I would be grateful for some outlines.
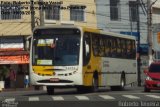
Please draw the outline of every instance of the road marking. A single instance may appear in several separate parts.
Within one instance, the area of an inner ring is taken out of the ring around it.
[[[108,99],[106,100],[111,99],[109,100],[116,99],[114,97],[107,95],[98,95],[104,99]]]
[[[89,100],[89,98],[85,96],[75,96],[77,99],[82,100]]]
[[[158,99],[160,99],[160,96],[154,95],[146,95],[146,96]]]
[[[56,101],[64,100],[64,98],[60,96],[56,96],[51,98]]]
[[[136,96],[130,95],[122,95],[122,96],[132,99],[139,99],[141,98]]]
[[[39,97],[29,97],[29,101],[39,101]]]
[[[5,102],[14,102],[15,100],[15,98],[9,98],[5,99]]]

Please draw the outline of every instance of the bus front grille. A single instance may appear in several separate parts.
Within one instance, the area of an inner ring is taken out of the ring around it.
[[[67,80],[63,80],[55,81],[45,80],[36,81],[39,83],[73,83],[73,81]]]

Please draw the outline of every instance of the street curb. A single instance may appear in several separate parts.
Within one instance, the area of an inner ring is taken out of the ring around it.
[[[15,88],[3,89],[3,92],[16,91],[30,91],[35,89],[32,87],[29,88]]]

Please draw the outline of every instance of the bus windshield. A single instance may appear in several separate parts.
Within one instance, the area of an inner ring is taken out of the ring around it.
[[[73,34],[61,33],[48,33],[44,34],[42,33],[38,33],[34,36],[33,37],[33,51],[32,55],[33,65],[46,65],[63,66],[69,66],[78,65],[79,61],[80,42],[80,33]]]

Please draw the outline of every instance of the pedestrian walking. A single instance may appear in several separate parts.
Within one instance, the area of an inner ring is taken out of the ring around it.
[[[9,73],[10,79],[10,87],[12,88],[16,88],[16,73],[13,68],[10,68],[10,75]]]

